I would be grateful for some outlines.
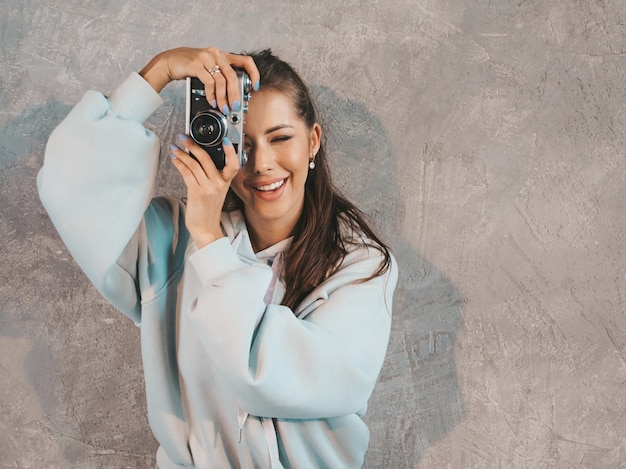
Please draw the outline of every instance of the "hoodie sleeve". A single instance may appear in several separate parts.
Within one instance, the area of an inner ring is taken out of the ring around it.
[[[108,97],[96,91],[89,91],[50,136],[45,153],[44,164],[38,175],[37,186],[41,200],[55,227],[74,258],[99,291],[117,307],[138,322],[139,314],[136,280],[136,262],[139,231],[145,233],[144,212],[149,215],[153,224],[167,226],[165,219],[171,216],[164,204],[157,204],[152,210],[146,211],[150,203],[158,163],[159,141],[155,134],[144,127],[143,123],[162,103],[160,96],[137,73],[133,73]]]
[[[376,270],[381,260],[381,253],[374,249],[362,247],[349,254],[341,269],[313,291],[305,301],[307,307],[297,316],[286,306],[263,304],[263,297],[271,279],[271,269],[261,264],[245,265],[224,240],[220,240],[191,255],[190,261],[204,286],[189,314],[210,359],[214,361],[230,382],[243,410],[255,416],[292,419],[325,418],[345,415],[365,409],[383,364],[390,333],[392,297],[397,280],[396,260],[384,275],[359,283],[359,279],[366,278]]]

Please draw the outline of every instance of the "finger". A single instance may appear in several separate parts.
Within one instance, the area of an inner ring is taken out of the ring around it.
[[[226,65],[222,70],[222,74],[225,79],[227,95],[227,104],[229,107],[229,111],[231,110],[236,112],[240,110],[243,97],[241,95],[241,91],[236,71],[231,66],[224,58]]]
[[[175,144],[170,144],[170,151],[172,162],[183,178],[185,184],[188,189],[194,188],[200,184],[192,168],[189,160],[194,160]]]
[[[218,90],[223,87],[218,83],[222,78],[219,71],[221,67],[217,64],[222,52],[215,48],[207,48],[201,50],[197,57],[195,75],[202,81],[205,86],[205,95],[208,103],[213,107],[218,107],[218,97],[221,93],[225,95],[225,91],[221,92]],[[222,104],[227,101],[224,98]]]
[[[227,81],[224,76],[224,73],[227,73],[227,70],[223,70],[220,66],[220,69],[212,74],[212,77],[214,81],[215,94],[218,108],[225,115],[229,115],[231,108],[229,105],[227,94]],[[232,71],[229,66],[227,67]]]
[[[190,159],[189,165],[196,176],[198,183],[202,183],[208,179],[213,180],[219,176],[219,172],[209,154],[199,145],[186,135],[180,134],[178,137],[182,143],[193,156],[193,157],[185,153],[182,158],[186,163]]]
[[[237,67],[243,68],[247,72],[250,77],[254,89],[256,92],[259,88],[260,82],[260,74],[256,65],[252,57],[251,56],[235,54],[227,54],[227,58],[229,62],[233,65]]]
[[[215,81],[212,75],[208,73],[206,68],[202,67],[196,74],[198,79],[204,84],[205,90],[205,96],[208,103],[213,107],[217,107],[217,104],[215,90]]]
[[[222,113],[226,115],[230,114],[231,107],[228,102],[227,91],[228,82],[234,73],[231,66],[225,58],[222,52],[215,48],[211,47],[204,50],[201,55],[202,63],[206,72],[211,78],[208,85],[211,89],[211,100],[208,99],[209,90],[204,89],[207,94],[207,99],[212,106],[218,108]]]
[[[216,64],[221,70],[213,75],[216,82],[217,103],[221,112],[226,115],[230,114],[231,110],[238,111],[241,107],[242,97],[239,88],[237,75],[224,53],[220,52],[215,56]],[[223,91],[223,95],[219,94]]]
[[[217,171],[213,162],[207,153],[199,146],[190,140],[185,140],[179,136],[180,140],[185,142],[184,145],[186,150],[181,149],[175,145],[170,146],[172,156],[174,157],[187,167],[189,171],[198,185],[206,184],[209,178],[208,174],[211,174],[211,168],[213,168],[213,172],[218,172]]]
[[[222,142],[225,154],[226,162],[221,174],[225,182],[230,183],[240,169],[240,162],[238,156],[235,151],[234,147],[231,141],[226,136]]]

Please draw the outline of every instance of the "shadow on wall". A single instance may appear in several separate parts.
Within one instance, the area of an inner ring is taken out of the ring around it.
[[[40,204],[35,187],[35,177],[43,161],[44,144],[54,127],[67,115],[70,107],[55,102],[25,112],[0,128],[0,260],[11,269],[0,269],[0,354],[6,357],[0,363],[12,378],[0,382],[0,395],[11,396],[0,417],[13,435],[0,435],[0,452],[7,463],[45,467],[150,467],[156,448],[147,424],[137,328],[102,299],[68,255]],[[376,221],[383,238],[389,241],[399,262],[400,280],[394,302],[394,321],[386,362],[365,418],[372,432],[365,467],[415,467],[428,447],[444,437],[462,419],[463,405],[458,386],[453,347],[461,318],[459,293],[446,277],[418,254],[407,240],[398,239],[404,220],[404,208],[398,189],[393,148],[380,121],[362,105],[340,97],[327,88],[312,88],[328,138],[328,149],[337,185]],[[172,89],[165,108],[150,119],[164,146],[179,132],[184,102]],[[169,191],[176,179],[161,173],[159,187]],[[175,171],[165,164],[161,164],[162,173]],[[26,390],[28,397],[17,399]]]
[[[51,101],[42,106],[25,110],[10,121],[0,123],[0,283],[0,394],[3,404],[0,410],[0,455],[3,463],[12,467],[44,467],[48,468],[89,467],[96,469],[114,467],[151,467],[156,449],[147,424],[137,328],[106,303],[89,283],[64,247],[40,203],[36,189],[36,176],[42,164],[45,144],[51,132],[68,113],[71,106]]]
[[[399,263],[400,277],[395,296],[391,339],[385,364],[365,418],[372,432],[365,467],[416,467],[427,448],[444,437],[463,418],[464,406],[459,390],[453,349],[461,319],[462,301],[457,290],[446,277],[411,247],[411,243],[398,237],[404,222],[404,205],[399,193],[396,177],[403,172],[397,169],[393,148],[380,121],[364,106],[339,97],[330,89],[319,87],[312,89],[317,101],[323,127],[330,136],[327,143],[335,180],[338,186],[367,213],[375,220],[379,231],[390,244]]]
[[[428,447],[442,439],[464,416],[464,404],[459,389],[454,354],[454,346],[457,330],[461,321],[461,300],[455,288],[443,274],[422,258],[406,243],[401,242],[394,247],[401,271],[400,279],[394,300],[394,319],[390,343],[385,364],[370,404],[370,410],[366,418],[372,433],[372,443],[366,459],[366,467],[415,467]]]

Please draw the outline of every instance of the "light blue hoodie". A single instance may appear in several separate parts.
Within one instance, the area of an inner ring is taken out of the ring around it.
[[[252,249],[244,219],[239,211],[222,214],[224,237],[198,251],[184,225],[184,204],[169,198],[152,199],[160,146],[157,137],[142,124],[162,103],[160,96],[135,72],[108,97],[90,90],[51,135],[38,181],[39,195],[62,239],[82,269],[105,298],[141,326],[142,351],[150,426],[160,446],[156,459],[160,468],[296,467],[301,468],[350,468],[362,465],[370,433],[361,419],[383,363],[390,331],[392,295],[398,278],[395,262],[385,274],[363,283],[356,282],[374,272],[382,259],[379,251],[362,245],[351,250],[339,271],[320,284],[294,311],[279,304],[285,288],[280,273],[281,252],[289,248],[290,238],[255,255]]]

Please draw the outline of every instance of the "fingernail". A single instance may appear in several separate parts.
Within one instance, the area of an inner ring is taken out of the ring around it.
[[[217,108],[217,102],[214,98],[210,103],[211,107],[216,108]]]
[[[260,82],[258,80],[254,83],[253,87],[254,91],[258,91],[258,90],[260,86]]]
[[[173,159],[177,157],[175,153],[174,152],[178,150],[179,150],[179,148],[178,146],[174,144],[171,144],[169,145],[170,149],[170,155],[172,159]]]
[[[239,100],[234,100],[232,104],[232,110],[236,112],[239,111],[240,105],[240,104]]]
[[[189,141],[189,137],[186,135],[181,133],[181,134],[178,135],[178,137],[180,140],[185,142]]]
[[[224,137],[223,140],[223,144],[226,146],[230,146],[232,145],[231,141],[228,137]]]
[[[222,113],[227,116],[228,115],[230,114],[230,110],[227,104],[224,104],[222,108]]]

